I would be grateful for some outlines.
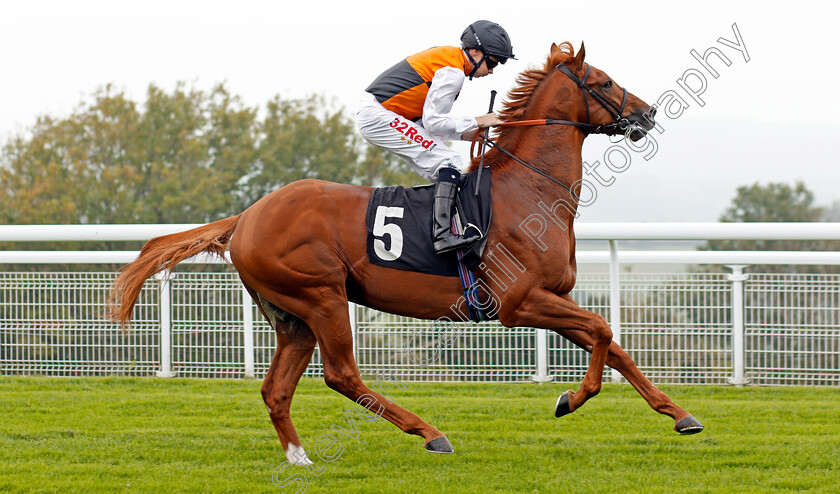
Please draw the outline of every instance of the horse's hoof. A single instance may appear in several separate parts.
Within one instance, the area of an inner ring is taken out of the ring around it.
[[[569,391],[567,391],[561,394],[556,403],[555,410],[555,417],[560,417],[565,415],[571,413],[571,411]]]
[[[675,423],[674,430],[680,434],[687,435],[699,433],[703,431],[704,427],[697,419],[690,415]]]
[[[454,453],[454,449],[451,444],[445,436],[441,436],[432,440],[428,442],[424,445],[426,449],[430,452],[435,453]]]

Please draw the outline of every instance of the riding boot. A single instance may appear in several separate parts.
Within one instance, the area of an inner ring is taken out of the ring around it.
[[[467,247],[480,239],[480,235],[472,235],[465,237],[460,236],[452,232],[452,213],[460,179],[460,174],[457,170],[450,168],[445,168],[439,172],[439,179],[435,186],[434,193],[434,247],[437,254],[443,253],[458,249]]]

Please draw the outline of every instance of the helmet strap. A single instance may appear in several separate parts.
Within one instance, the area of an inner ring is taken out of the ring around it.
[[[486,53],[482,50],[478,48],[482,53],[482,57],[477,63],[472,56],[469,51],[469,49],[465,49],[464,52],[469,60],[473,64],[473,68],[468,76],[471,81],[478,69],[487,57]]]

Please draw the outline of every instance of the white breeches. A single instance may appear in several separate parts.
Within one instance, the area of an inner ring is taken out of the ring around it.
[[[367,142],[388,150],[399,156],[424,178],[431,182],[437,182],[439,170],[448,166],[461,172],[462,162],[460,155],[444,143],[442,138],[430,134],[421,126],[385,108],[370,93],[365,93],[360,101],[356,116],[356,124],[362,136]]]

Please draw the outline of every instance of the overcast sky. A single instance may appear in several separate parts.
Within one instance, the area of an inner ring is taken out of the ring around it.
[[[650,104],[672,90],[690,105],[677,118],[658,117],[665,133],[654,135],[658,151],[647,161],[637,152],[622,172],[615,174],[602,165],[611,143],[603,136],[592,136],[585,142],[585,161],[600,161],[605,185],[599,185],[597,202],[582,212],[583,221],[715,221],[734,195],[736,186],[756,182],[803,180],[823,205],[840,200],[840,167],[834,153],[840,110],[837,25],[838,9],[836,2],[631,1],[570,2],[566,1],[505,2],[397,1],[273,1],[0,1],[0,43],[3,48],[3,75],[0,79],[0,137],[4,140],[32,125],[38,115],[65,116],[98,87],[110,82],[141,102],[150,82],[170,91],[179,80],[204,90],[223,81],[249,105],[262,105],[273,96],[298,97],[320,92],[351,111],[360,92],[383,70],[408,55],[435,45],[457,44],[461,31],[472,21],[484,18],[503,24],[511,36],[518,59],[498,68],[493,76],[467,83],[454,109],[473,116],[485,112],[491,88],[503,95],[513,87],[515,75],[530,65],[543,63],[551,42],[571,41],[577,47],[585,40],[587,61],[609,73],[617,82]],[[702,55],[714,46],[732,63],[728,66],[716,56],[709,59],[716,79],[691,55],[691,49]],[[701,74],[706,84],[702,107],[677,81],[698,88]],[[732,24],[737,25],[745,51],[730,46],[738,40]]]

